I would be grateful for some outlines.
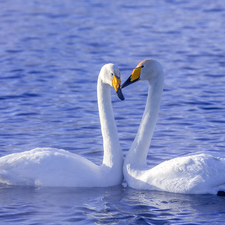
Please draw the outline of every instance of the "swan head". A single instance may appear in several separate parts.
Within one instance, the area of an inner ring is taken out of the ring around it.
[[[103,83],[108,84],[114,88],[115,92],[116,92],[118,97],[122,100],[124,100],[125,99],[122,92],[121,87],[121,83],[120,72],[118,67],[111,63],[107,64],[105,64],[102,68],[100,72],[100,76]]]
[[[127,86],[140,80],[146,80],[150,81],[159,76],[159,74],[162,74],[163,72],[162,68],[159,62],[155,60],[151,59],[146,59],[142,61],[141,61],[132,72],[132,73],[128,79],[123,83],[122,88],[126,87]]]

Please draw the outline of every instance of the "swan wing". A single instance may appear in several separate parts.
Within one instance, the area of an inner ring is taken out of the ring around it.
[[[99,169],[100,167],[96,165],[90,161],[78,155],[63,150],[50,148],[37,148],[30,151],[8,155],[4,157],[0,158],[0,167],[1,171],[0,182],[2,183],[18,185],[25,184],[47,186],[92,186],[96,184],[102,176]]]
[[[143,186],[149,189],[160,190],[177,193],[194,194],[203,194],[207,193],[216,194],[219,190],[224,189],[225,181],[225,158],[218,157],[208,154],[199,154],[195,155],[190,155],[188,156],[175,158],[164,162],[151,169],[146,171],[141,174],[140,179],[143,183]]]

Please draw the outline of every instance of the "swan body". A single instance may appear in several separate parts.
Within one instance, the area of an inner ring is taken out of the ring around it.
[[[38,148],[24,152],[11,154],[0,158],[0,183],[11,185],[26,185],[49,186],[83,187],[103,187],[117,185],[121,183],[123,179],[122,169],[123,161],[123,157],[117,133],[117,129],[114,118],[111,100],[111,86],[113,86],[119,98],[123,100],[124,98],[121,91],[120,80],[120,73],[118,68],[112,64],[105,64],[101,70],[98,79],[97,89],[99,113],[103,140],[104,155],[102,165],[99,166],[88,160],[80,156],[61,149],[47,148]]]
[[[220,155],[218,155],[211,153],[198,153],[175,158],[161,163],[153,168],[147,167],[146,159],[151,140],[154,130],[159,110],[162,92],[163,90],[163,81],[164,79],[162,67],[156,60],[145,60],[139,63],[125,83],[122,86],[122,88],[127,86],[139,80],[147,80],[149,84],[148,96],[146,106],[138,132],[125,159],[123,169],[123,173],[127,183],[130,187],[138,189],[153,190],[164,191],[176,193],[193,194],[207,194],[205,193],[216,194],[219,190],[225,191],[225,158]]]

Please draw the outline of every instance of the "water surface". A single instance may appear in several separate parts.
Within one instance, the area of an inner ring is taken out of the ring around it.
[[[134,1],[114,1],[110,3],[104,3],[100,1],[50,1],[1,0],[0,5],[0,65],[0,156],[30,150],[37,147],[56,147],[78,154],[100,165],[103,154],[96,94],[97,77],[101,67],[106,63],[112,62],[120,68],[123,82],[129,76],[133,68],[143,59],[154,58],[162,64],[165,74],[165,83],[160,112],[148,157],[148,164],[152,166],[171,158],[203,150],[224,153],[225,139],[225,34],[224,30],[225,18],[225,3],[217,1],[209,2],[201,1],[162,1],[158,2]],[[106,188],[79,189],[75,188],[35,188],[0,186],[0,221],[9,224],[94,224],[223,224],[225,220],[225,198],[211,195],[184,195],[161,192],[140,191],[129,188],[124,180],[122,185]],[[139,125],[146,101],[148,85],[140,82],[123,90],[126,101],[120,101],[112,90],[113,107],[122,148],[125,155],[131,145]]]

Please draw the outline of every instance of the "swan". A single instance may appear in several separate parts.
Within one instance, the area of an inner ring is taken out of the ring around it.
[[[0,183],[10,185],[52,186],[73,187],[103,187],[117,185],[122,183],[123,177],[122,171],[123,161],[123,156],[118,137],[116,124],[114,118],[111,100],[111,86],[114,88],[118,96],[121,100],[125,100],[121,90],[120,70],[115,65],[110,63],[103,66],[100,71],[97,83],[97,95],[99,112],[103,141],[104,155],[102,165],[99,166],[88,160],[80,156],[61,149],[47,148],[38,148],[24,152],[11,154],[0,158]]]
[[[163,70],[159,62],[155,60],[146,59],[138,64],[136,68],[132,72],[131,76],[123,83],[122,88],[127,86],[140,80],[148,80],[149,86],[147,101],[143,117],[136,136],[124,160],[123,173],[128,186],[136,189],[153,190],[164,191],[176,193],[191,194],[217,194],[217,192],[223,193],[225,186],[225,159],[223,156],[210,153],[202,152],[197,153],[175,158],[161,163],[153,168],[147,167],[146,159],[151,140],[155,127],[160,105],[164,79]]]

